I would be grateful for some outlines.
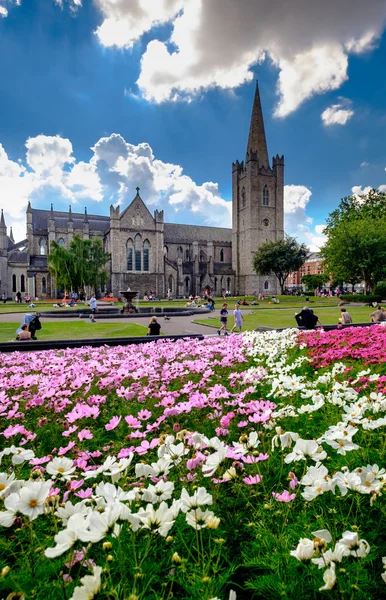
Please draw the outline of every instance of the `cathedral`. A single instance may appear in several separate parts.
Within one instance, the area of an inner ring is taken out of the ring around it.
[[[11,230],[8,235],[3,210],[0,219],[0,293],[13,298],[17,291],[41,299],[57,297],[58,291],[48,269],[49,248],[53,240],[67,248],[75,234],[87,239],[99,237],[110,257],[108,264],[109,281],[105,291],[117,297],[119,290],[139,290],[141,295],[153,289],[158,297],[165,297],[168,291],[174,296],[200,295],[207,286],[214,295],[221,295],[223,290],[229,290],[232,294],[247,295],[262,293],[271,294],[278,293],[277,279],[272,276],[257,276],[253,268],[253,256],[259,245],[267,241],[273,241],[284,237],[283,209],[284,175],[284,157],[274,156],[271,165],[269,160],[259,90],[256,86],[245,161],[236,161],[232,166],[232,229],[195,225],[167,223],[164,219],[164,211],[155,210],[152,216],[141,196],[139,187],[132,203],[121,212],[120,207],[110,206],[110,216],[73,213],[55,211],[51,204],[51,210],[34,209],[29,202],[26,212],[26,239],[15,244]]]

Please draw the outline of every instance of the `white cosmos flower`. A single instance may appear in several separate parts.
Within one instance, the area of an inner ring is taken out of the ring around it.
[[[358,491],[361,485],[361,480],[359,476],[355,473],[350,473],[348,470],[343,472],[338,472],[334,474],[333,479],[334,484],[338,486],[341,494],[343,496],[347,495],[347,490],[349,489]]]
[[[202,467],[202,471],[205,477],[209,477],[213,475],[221,463],[226,457],[228,451],[228,447],[222,443],[218,450],[212,454],[208,456],[206,461]]]
[[[19,493],[19,499],[17,503],[17,510],[28,517],[31,521],[35,519],[44,512],[44,504],[52,485],[52,481],[36,482],[27,481],[21,489]]]
[[[17,447],[13,446],[6,448],[1,452],[0,457],[0,463],[1,465],[1,460],[4,455],[12,454],[12,465],[19,465],[28,460],[28,461],[34,458],[35,456],[34,452],[25,448]]]
[[[80,579],[81,586],[76,587],[70,600],[92,600],[99,591],[101,586],[101,579],[102,567],[96,566],[93,569],[93,575],[87,575]]]
[[[78,512],[70,517],[67,523],[67,527],[54,536],[54,540],[57,546],[48,548],[44,551],[47,558],[54,558],[59,556],[70,549],[76,541],[82,538],[88,524],[89,517],[86,515]]]
[[[192,496],[190,496],[185,488],[182,489],[181,496],[181,500],[182,504],[181,508],[182,512],[186,513],[187,511],[192,509],[196,509],[202,506],[211,505],[213,501],[212,495],[208,493],[204,487],[201,487],[196,490]]]
[[[344,438],[340,438],[330,439],[328,438],[324,441],[333,448],[336,449],[338,454],[342,455],[346,455],[347,451],[355,450],[359,449],[359,446],[351,441],[352,440]]]
[[[13,473],[9,474],[11,475],[6,475],[8,474],[2,472],[1,474],[0,472],[0,497],[4,496],[9,488],[15,480],[15,474]]]
[[[183,443],[181,441],[178,445],[173,444],[169,444],[167,448],[167,452],[163,455],[167,458],[172,461],[173,461],[174,464],[178,464],[182,461],[183,456],[189,453],[189,449],[186,449]]]
[[[321,448],[315,440],[306,440],[299,438],[296,442],[292,452],[285,457],[284,461],[287,465],[292,462],[301,460],[305,460],[309,458],[315,461],[320,461],[327,457],[327,453]]]
[[[320,557],[312,559],[312,563],[317,564],[319,569],[324,568],[332,563],[336,563],[341,562],[344,557],[349,555],[350,553],[347,547],[336,543],[334,550],[329,549],[323,553]]]
[[[147,504],[145,511],[141,508],[137,514],[142,523],[142,527],[153,532],[158,532],[161,536],[166,537],[168,534],[174,523],[174,516],[165,501],[161,503],[158,508],[155,510],[152,504]]]
[[[320,587],[318,591],[327,590],[331,590],[334,586],[336,582],[336,573],[335,575],[336,566],[334,562],[332,562],[330,566],[323,574],[324,586]]]
[[[112,468],[112,466],[116,463],[117,459],[116,457],[112,456],[107,456],[106,460],[104,462],[101,466],[96,469],[88,471],[82,472],[82,478],[86,480],[88,479],[97,477],[100,474],[105,472]]]
[[[343,534],[341,539],[337,542],[336,546],[343,546],[349,549],[350,555],[358,557],[363,557],[367,555],[370,551],[370,546],[368,542],[363,539],[359,539],[358,533],[356,532],[345,531]]]
[[[201,507],[190,511],[186,513],[186,519],[187,523],[195,529],[200,530],[207,527],[210,522],[215,516],[213,512],[209,510],[202,511]]]
[[[46,469],[49,474],[56,477],[61,477],[67,480],[71,479],[72,475],[76,469],[71,459],[64,457],[56,457],[46,465]]]
[[[299,435],[294,432],[286,432],[279,427],[275,427],[276,433],[272,440],[272,452],[274,448],[279,446],[279,442],[282,449],[288,448],[292,447],[293,443],[299,439]]]
[[[143,490],[142,497],[145,502],[156,503],[167,500],[171,499],[174,489],[174,482],[165,482],[164,480],[160,480],[154,485],[149,485],[148,488]]]
[[[330,543],[332,541],[332,537],[329,531],[325,529],[321,530],[318,530],[312,533],[314,536],[326,542],[326,543]]]
[[[104,473],[112,478],[112,482],[114,483],[120,479],[120,478],[125,472],[130,465],[135,454],[130,453],[128,457],[120,459],[118,462],[114,462],[109,468],[105,469]]]
[[[151,465],[141,463],[137,463],[135,466],[136,477],[147,477],[145,478],[153,477],[157,477],[168,476],[169,472],[173,465],[171,460],[163,457],[159,459],[156,463],[151,463]]]
[[[315,547],[313,540],[306,538],[301,538],[295,550],[290,551],[290,555],[294,557],[298,560],[304,562],[302,561],[307,561],[311,560],[314,555]]]
[[[90,513],[91,509],[87,506],[86,501],[83,501],[73,504],[69,501],[66,502],[64,506],[58,508],[55,514],[63,523],[65,526],[72,515],[79,514],[86,515]]]
[[[6,497],[4,501],[4,505],[7,510],[0,512],[0,525],[4,527],[11,527],[13,524],[17,515],[18,510],[17,505],[19,500],[19,496],[17,493],[13,493]]]
[[[115,503],[113,502],[118,501],[127,501],[131,502],[135,500],[137,492],[139,488],[134,488],[126,492],[120,487],[112,484],[108,482],[100,482],[95,489],[95,496],[100,496],[104,498],[107,504]]]
[[[88,528],[80,533],[79,539],[82,541],[96,543],[102,540],[112,528],[113,530],[113,534],[116,538],[119,533],[121,527],[116,526],[116,522],[120,516],[120,508],[119,503],[114,503],[116,504],[109,505],[103,514],[97,511],[91,512],[88,522]]]

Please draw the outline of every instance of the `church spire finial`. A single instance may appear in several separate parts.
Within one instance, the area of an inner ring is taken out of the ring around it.
[[[12,243],[14,243],[15,242],[13,233],[12,226],[10,228],[10,232],[9,236]]]
[[[2,208],[1,210],[0,225],[1,228],[6,228],[5,220],[4,216],[4,212]]]
[[[256,87],[250,127],[247,150],[247,160],[252,157],[252,154],[257,154],[257,158],[260,166],[269,167],[269,163],[266,139],[263,116],[258,85],[258,81],[256,81]]]
[[[72,216],[72,211],[71,204],[69,207],[68,222],[72,222],[73,221]]]
[[[84,223],[87,224],[88,222],[88,218],[87,207],[85,207],[84,218]]]
[[[139,196],[140,187],[137,186],[136,188],[137,194],[135,195]]]

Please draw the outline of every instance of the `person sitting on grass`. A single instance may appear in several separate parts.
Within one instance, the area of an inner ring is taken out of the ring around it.
[[[226,336],[228,335],[227,330],[227,320],[228,314],[227,305],[225,302],[220,312],[220,320],[221,326],[219,330],[217,331],[218,335],[221,335],[221,331],[224,331],[224,335]]]
[[[153,316],[150,321],[149,325],[148,326],[148,330],[147,335],[150,336],[159,336],[160,334],[161,327],[157,320],[158,319],[154,316]]]
[[[382,306],[377,306],[377,310],[372,313],[371,314],[371,322],[374,323],[378,323],[382,322],[386,320],[386,316],[381,307]]]
[[[231,330],[231,334],[232,333],[237,329],[241,332],[244,319],[244,318],[241,311],[239,307],[239,303],[236,303],[234,311],[234,324]]]
[[[20,341],[31,341],[32,339],[31,333],[28,330],[28,325],[25,323],[23,323],[21,327],[21,331],[20,332],[16,337],[17,340]]]
[[[347,325],[352,323],[352,318],[345,308],[341,308],[341,315],[339,319],[338,318],[338,323],[343,325]]]
[[[26,325],[32,339],[32,340],[36,340],[36,331],[42,328],[40,321],[40,313],[36,313],[34,314],[25,314],[20,326],[16,332],[16,339],[19,340],[19,336],[23,329],[23,325]]]

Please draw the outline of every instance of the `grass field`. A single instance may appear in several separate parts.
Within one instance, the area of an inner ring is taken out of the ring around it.
[[[0,315],[5,314],[37,311],[42,312],[54,310],[53,302],[37,302],[36,309],[29,309],[25,303],[21,304],[14,302],[8,302],[5,304],[0,303]],[[273,308],[283,308],[283,305],[287,306],[290,305],[296,308],[305,304],[305,297],[279,296],[280,304],[269,304],[269,299],[259,302],[259,305],[253,308],[260,309],[269,306]],[[145,302],[141,300],[134,305],[141,307],[152,306],[162,307],[167,306],[183,307],[187,304],[187,299],[169,301],[165,300],[150,302]],[[315,306],[326,305],[337,306],[339,303],[339,298],[335,297],[331,298],[311,298],[309,304]],[[226,301],[231,308],[239,298],[234,297],[230,297]],[[216,308],[218,308],[225,302],[222,297],[215,298]],[[245,297],[250,306],[245,307],[241,306],[241,309],[246,308],[251,308],[249,303],[255,299],[252,297]],[[74,308],[82,309],[86,307],[83,303]],[[122,306],[124,303],[116,303],[115,306]],[[73,309],[69,308],[64,310],[70,311]]]
[[[244,330],[252,330],[261,326],[278,327],[292,327],[297,325],[294,316],[294,306],[289,309],[278,310],[274,308],[257,310],[250,314],[244,315]],[[314,310],[323,325],[337,324],[340,315],[340,311],[338,307],[330,308],[319,307],[319,310]],[[358,322],[364,323],[370,321],[370,314],[375,310],[368,307],[347,307],[348,312],[352,315],[353,322]],[[196,319],[194,323],[209,325],[217,329],[219,326],[219,317],[210,317],[206,319]],[[228,321],[230,327],[233,327],[233,316],[230,310],[230,317]]]
[[[146,335],[147,328],[139,325],[126,323],[93,323],[86,321],[80,321],[78,322],[44,322],[41,330],[37,332],[37,339],[42,340],[77,339],[113,337],[125,337]],[[19,322],[5,322],[0,324],[0,342],[15,341],[15,332],[19,325]]]

